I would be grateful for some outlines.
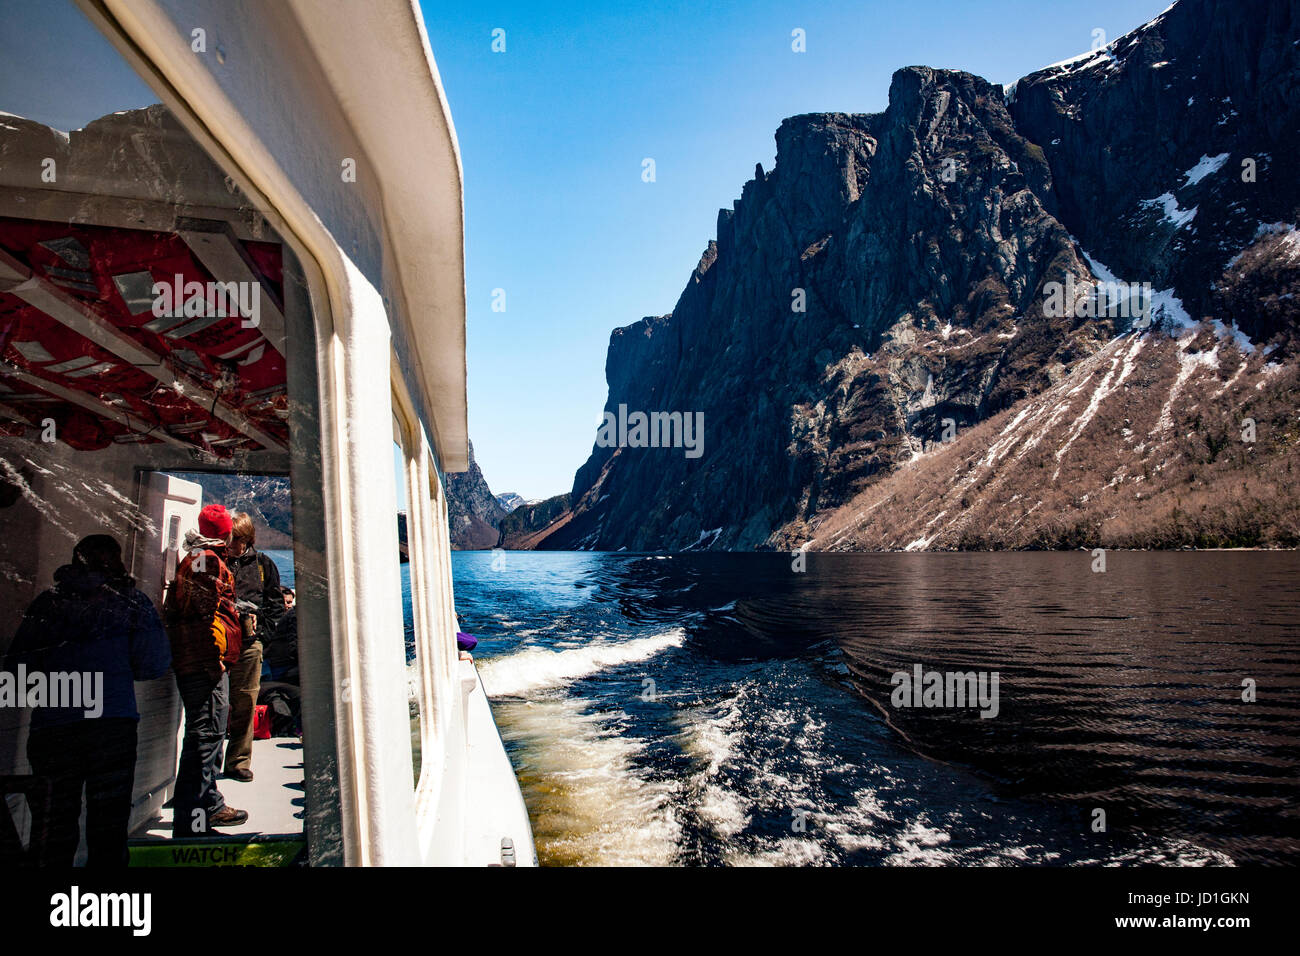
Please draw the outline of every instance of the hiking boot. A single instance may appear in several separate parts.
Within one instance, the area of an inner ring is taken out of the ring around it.
[[[228,806],[225,806],[219,811],[210,815],[208,819],[208,827],[229,827],[238,826],[248,821],[248,812]]]
[[[246,769],[236,769],[225,772],[225,777],[244,782],[251,782],[254,778],[253,771]]]

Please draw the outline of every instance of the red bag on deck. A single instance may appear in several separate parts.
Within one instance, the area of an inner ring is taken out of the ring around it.
[[[268,705],[262,704],[255,705],[254,724],[254,739],[262,740],[272,738],[271,725],[268,710]]]

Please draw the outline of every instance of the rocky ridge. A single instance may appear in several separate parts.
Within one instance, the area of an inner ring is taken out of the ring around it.
[[[1160,434],[1186,435],[1185,425],[1213,411],[1242,427],[1244,390],[1272,410],[1255,418],[1269,450],[1213,458],[1250,472],[1262,457],[1294,454],[1281,418],[1294,361],[1298,183],[1281,168],[1300,134],[1300,3],[1259,0],[1182,0],[1155,20],[1099,50],[1034,73],[1005,90],[969,73],[910,66],[895,73],[883,114],[816,114],[787,118],[778,129],[776,168],[757,171],[719,225],[670,316],[650,317],[612,332],[607,362],[608,410],[704,412],[704,455],[692,460],[680,448],[594,447],[567,497],[516,510],[505,546],[615,550],[775,548],[825,542],[829,526],[889,482],[975,456],[998,422],[1053,422],[1034,445],[1071,464],[1052,471],[1054,520],[1088,533],[926,534],[867,522],[837,538],[839,547],[1058,546],[1096,540],[1101,528],[1075,501],[1113,481],[1115,469],[1151,467],[1158,442],[1127,441],[1153,407]],[[1084,289],[1096,282],[1147,284],[1151,307],[1143,316],[1051,307],[1053,288]],[[1286,516],[1270,511],[1254,541],[1277,544],[1290,540]],[[1026,492],[1009,475],[983,507],[1000,509]],[[927,521],[949,504],[936,472],[935,496],[911,504]],[[1107,467],[1076,470],[1072,455],[1093,447]],[[1146,395],[1115,431],[1116,401]],[[1198,541],[1242,541],[1226,524]],[[1185,540],[1152,532],[1141,540],[1160,547]],[[957,509],[977,513],[967,487]]]

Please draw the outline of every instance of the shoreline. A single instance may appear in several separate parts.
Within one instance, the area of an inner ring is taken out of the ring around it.
[[[1280,548],[1245,547],[1205,548],[1182,547],[1172,548],[1096,547],[1058,548],[953,549],[931,549],[911,551],[904,549],[866,549],[804,550],[805,554],[827,555],[833,554],[955,554],[1070,553],[1080,552],[1089,553],[1099,549],[1108,552],[1149,553],[1202,553],[1225,552],[1300,553],[1300,547]],[[767,550],[672,551],[664,550],[640,551],[621,550],[613,551],[594,551],[495,548],[491,549],[452,549],[454,553],[494,554],[498,552],[516,554],[532,553],[543,554],[582,554],[674,556],[712,554],[724,555],[743,554],[770,555],[788,555],[794,552],[775,549]]]

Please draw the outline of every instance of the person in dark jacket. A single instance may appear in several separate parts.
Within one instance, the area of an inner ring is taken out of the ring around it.
[[[248,820],[248,812],[228,806],[216,783],[229,712],[229,683],[227,669],[239,659],[242,637],[236,609],[234,578],[224,559],[231,538],[232,520],[223,505],[205,506],[200,513],[198,530],[187,532],[183,546],[188,553],[179,566],[163,608],[172,648],[174,673],[185,710],[185,730],[173,801],[173,831],[176,838],[208,834],[213,827],[237,826]]]
[[[230,703],[229,740],[224,757],[224,772],[227,777],[243,781],[252,781],[251,763],[255,708],[259,692],[264,651],[262,637],[272,631],[286,609],[278,569],[269,556],[255,549],[255,529],[250,514],[240,511],[232,516],[232,540],[226,556],[235,580],[235,593],[244,639],[240,657],[230,669]]]
[[[266,645],[264,658],[273,680],[295,684],[299,683],[297,636],[297,619],[296,596],[292,588],[282,587],[286,610],[277,623],[273,632],[265,634],[264,639]]]
[[[48,832],[40,865],[72,866],[79,842],[83,787],[85,792],[87,860],[88,867],[119,867],[128,864],[127,840],[137,753],[138,713],[134,683],[164,677],[172,660],[167,637],[156,608],[125,571],[118,542],[109,534],[84,537],[74,548],[72,562],[55,571],[55,586],[39,595],[26,612],[6,659],[5,670],[44,674],[48,686],[54,685],[53,675],[81,675],[81,701],[55,700],[33,709],[26,752],[34,773],[49,780],[52,788]],[[86,700],[86,685],[101,682],[97,700]]]

